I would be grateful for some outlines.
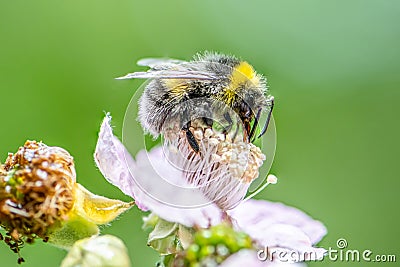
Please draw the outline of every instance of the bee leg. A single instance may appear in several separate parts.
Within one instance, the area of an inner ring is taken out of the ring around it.
[[[232,119],[229,113],[227,112],[225,112],[224,115],[223,115],[225,119],[228,123],[229,124],[225,127],[224,127],[223,131],[223,135],[224,133],[225,135],[232,129],[233,123]]]
[[[236,138],[239,131],[240,126],[241,128],[241,123],[237,122],[236,124],[236,128],[234,134],[232,138],[233,143],[234,142]]]
[[[232,138],[233,142],[234,142],[237,136],[239,128],[239,125],[237,124],[235,132]]]
[[[249,139],[252,143],[255,139],[255,136],[254,136],[258,125],[259,119],[260,118],[262,109],[260,108],[257,113],[254,120],[254,123],[249,135]]]
[[[267,130],[269,124],[273,109],[274,105],[274,99],[272,96],[270,99],[269,105],[269,109],[267,119],[264,126],[262,130],[258,136],[257,138],[259,138],[263,135],[264,135]]]
[[[200,149],[199,150],[199,145],[195,138],[193,134],[189,129],[190,125],[190,121],[182,127],[182,130],[185,131],[187,140],[192,149],[197,153],[198,153]]]
[[[244,130],[243,133],[243,140],[249,142],[250,142],[250,135],[249,135],[251,130],[251,126],[249,121],[247,120],[246,119],[243,123]]]

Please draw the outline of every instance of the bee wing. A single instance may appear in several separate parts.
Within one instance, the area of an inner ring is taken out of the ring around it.
[[[182,60],[177,59],[167,58],[142,58],[144,59],[140,59],[137,63],[137,65],[142,66],[147,66],[153,69],[161,69],[165,67],[171,67],[171,66],[187,62]]]
[[[167,70],[150,70],[146,72],[138,72],[130,73],[124,76],[116,78],[117,79],[125,79],[142,78],[147,79],[151,78],[166,79],[192,79],[209,80],[213,80],[218,78],[218,77],[207,72],[194,70],[181,70],[177,69],[175,70],[169,69],[165,69]]]
[[[194,66],[188,62],[183,60],[167,58],[143,58],[136,63],[140,66],[146,66],[151,68],[146,72],[138,72],[130,73],[122,77],[115,78],[117,79],[128,79],[139,78],[148,79],[152,78],[165,79],[191,79],[210,80],[217,79],[218,77],[209,72],[198,70],[196,66]]]

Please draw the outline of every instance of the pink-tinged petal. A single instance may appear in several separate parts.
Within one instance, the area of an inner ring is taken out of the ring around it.
[[[221,210],[213,203],[206,199],[202,192],[196,188],[188,185],[183,177],[183,172],[172,165],[164,156],[162,148],[158,147],[148,152],[144,151],[139,152],[136,158],[136,162],[135,167],[132,171],[134,175],[136,185],[133,189],[135,196],[153,212],[165,220],[173,222],[177,222],[190,227],[196,225],[202,227],[207,227],[221,222],[223,216]]]
[[[219,267],[241,267],[245,266],[250,267],[264,267],[268,266],[265,263],[258,259],[256,251],[252,250],[243,249],[230,256],[219,265]]]
[[[300,228],[286,224],[273,224],[259,231],[257,237],[253,237],[256,242],[269,254],[269,259],[280,262],[295,262],[309,260],[318,260],[322,259],[326,251],[325,249],[312,247],[312,244],[309,238]]]
[[[168,221],[180,223],[187,226],[191,226],[196,225],[202,227],[206,227],[220,222],[222,217],[222,213],[218,207],[205,198],[201,191],[194,187],[187,184],[183,177],[183,172],[172,165],[165,159],[162,148],[156,148],[149,152],[143,151],[139,152],[135,161],[124,146],[112,133],[112,129],[110,125],[111,116],[107,115],[101,126],[98,143],[96,147],[95,156],[95,160],[100,170],[104,176],[109,182],[118,187],[126,194],[134,198],[139,208],[150,210],[162,218]]]
[[[108,113],[101,124],[99,136],[94,155],[95,161],[99,169],[108,182],[118,187],[125,194],[132,197],[139,208],[143,210],[148,210],[135,196],[133,190],[134,184],[134,180],[130,172],[128,164],[133,166],[134,162],[131,156],[120,141],[113,135],[110,123],[111,117]]]
[[[256,238],[265,231],[275,224],[283,224],[290,225],[299,229],[309,238],[311,244],[315,244],[320,241],[322,237],[326,235],[327,231],[324,225],[320,222],[312,218],[303,212],[295,208],[287,206],[281,203],[277,203],[261,200],[254,200],[250,199],[241,203],[239,206],[229,212],[229,215],[233,217],[240,228],[254,238]]]
[[[293,263],[283,262],[265,262],[267,263],[263,266],[266,267],[307,267],[307,264],[300,262]]]
[[[303,267],[307,265],[300,263],[290,263],[282,262],[276,261],[278,262],[274,262],[267,260],[263,261],[263,260],[258,258],[256,251],[252,250],[243,249],[230,256],[218,266],[220,267],[244,267],[242,266],[251,267]]]

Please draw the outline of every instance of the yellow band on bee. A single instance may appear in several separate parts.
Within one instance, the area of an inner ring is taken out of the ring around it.
[[[233,78],[236,79],[244,79],[246,78],[250,80],[254,78],[255,77],[255,73],[253,68],[251,65],[244,61],[242,61],[238,66],[234,68],[232,75]]]
[[[253,83],[258,83],[258,78],[252,66],[248,63],[244,61],[243,61],[234,68],[230,77],[230,82],[225,91],[222,97],[229,104],[234,101],[234,99],[240,86],[241,85],[249,81]]]
[[[186,80],[178,79],[166,79],[163,81],[165,86],[166,86],[173,97],[177,99],[181,99],[187,94],[188,86],[189,86]]]
[[[236,91],[240,85],[249,81],[254,82],[255,82],[255,79],[257,76],[252,66],[246,62],[244,61],[243,61],[233,69],[231,76],[230,84],[228,86],[229,90]]]

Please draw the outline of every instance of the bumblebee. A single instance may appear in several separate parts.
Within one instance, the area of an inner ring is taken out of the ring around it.
[[[139,101],[139,120],[145,130],[155,137],[165,132],[168,127],[176,126],[185,132],[188,143],[195,152],[199,152],[199,146],[190,129],[194,120],[200,120],[207,126],[211,127],[216,119],[223,119],[226,123],[223,132],[227,134],[235,123],[232,119],[232,112],[239,118],[238,123],[242,125],[236,127],[236,133],[239,128],[243,129],[243,138],[248,142],[253,142],[256,137],[256,129],[263,111],[268,112],[266,120],[257,137],[258,138],[266,132],[274,105],[274,98],[269,94],[266,79],[261,75],[256,73],[250,64],[234,56],[208,52],[195,55],[191,61],[163,58],[158,59],[150,58],[139,60],[137,65],[149,67],[148,71],[131,73],[117,79],[145,78],[151,79]],[[223,115],[215,115],[216,111]]]

